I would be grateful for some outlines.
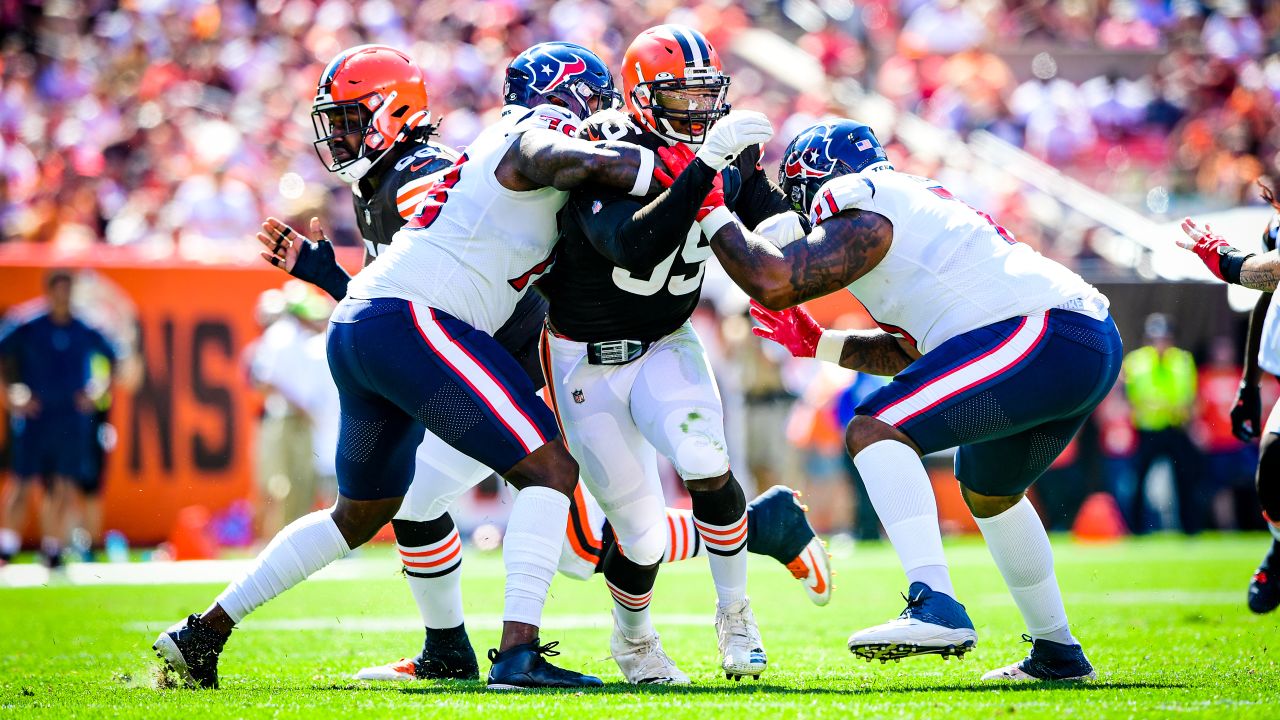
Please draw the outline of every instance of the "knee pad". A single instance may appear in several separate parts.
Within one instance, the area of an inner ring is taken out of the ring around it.
[[[642,532],[625,538],[619,535],[618,540],[619,546],[624,556],[633,563],[644,566],[652,565],[661,561],[667,551],[668,535],[664,516],[662,522],[651,525]]]
[[[675,457],[671,459],[681,479],[687,481],[718,477],[729,471],[729,458],[723,441],[714,439],[708,435],[700,434],[690,434],[681,440],[676,447]]]

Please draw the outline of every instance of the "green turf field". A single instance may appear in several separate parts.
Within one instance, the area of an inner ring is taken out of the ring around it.
[[[767,559],[752,558],[751,593],[772,666],[759,682],[730,683],[714,671],[713,591],[704,560],[663,568],[653,606],[668,652],[696,682],[690,689],[637,688],[623,684],[608,652],[608,596],[602,583],[556,579],[544,640],[560,640],[564,664],[605,678],[605,690],[586,694],[499,694],[484,691],[481,683],[360,685],[346,679],[357,668],[415,653],[421,641],[414,608],[387,549],[375,549],[354,560],[370,579],[311,581],[265,607],[231,637],[222,661],[221,691],[157,690],[150,642],[163,626],[207,604],[220,585],[108,586],[0,589],[0,716],[250,717],[320,715],[335,717],[619,718],[660,716],[666,719],[945,717],[985,718],[1276,717],[1280,686],[1277,616],[1255,617],[1244,606],[1245,582],[1268,542],[1263,535],[1197,538],[1159,538],[1109,546],[1084,546],[1057,539],[1058,571],[1074,626],[1102,677],[1081,687],[989,686],[977,682],[982,672],[1022,656],[1020,619],[982,545],[971,539],[947,542],[956,586],[979,629],[979,647],[963,661],[919,657],[885,665],[855,661],[843,644],[851,630],[888,619],[901,609],[902,577],[890,547],[866,544],[836,559],[836,591],[831,606],[816,609],[784,569]],[[500,556],[471,554],[466,558],[464,587],[473,640],[481,654],[495,639],[503,589]]]

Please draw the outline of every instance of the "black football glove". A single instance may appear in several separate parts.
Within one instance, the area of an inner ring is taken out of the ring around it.
[[[1261,408],[1259,386],[1242,383],[1237,394],[1235,404],[1230,413],[1232,428],[1232,434],[1241,441],[1249,442],[1260,436],[1261,414]]]

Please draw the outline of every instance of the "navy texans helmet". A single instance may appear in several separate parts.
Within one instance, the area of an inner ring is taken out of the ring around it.
[[[821,186],[833,178],[866,170],[893,170],[885,151],[869,126],[847,119],[837,119],[806,128],[793,139],[784,153],[779,169],[779,183],[798,212],[806,213]]]
[[[565,107],[582,119],[599,110],[613,108],[620,104],[621,97],[615,88],[612,75],[606,64],[595,54],[582,46],[567,42],[553,41],[533,45],[513,59],[506,71],[504,90],[505,103],[531,107],[548,103]]]

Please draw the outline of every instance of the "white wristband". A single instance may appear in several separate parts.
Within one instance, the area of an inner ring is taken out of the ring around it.
[[[815,358],[838,365],[840,361],[846,341],[852,333],[828,329],[823,331],[818,342],[815,353]]]
[[[655,164],[655,153],[647,148],[639,147],[640,159],[640,166],[633,187],[628,193],[633,196],[644,197],[649,193],[652,182]]]
[[[725,206],[720,206],[712,211],[700,221],[700,226],[705,237],[709,240],[722,228],[726,225],[735,222],[733,215]]]

